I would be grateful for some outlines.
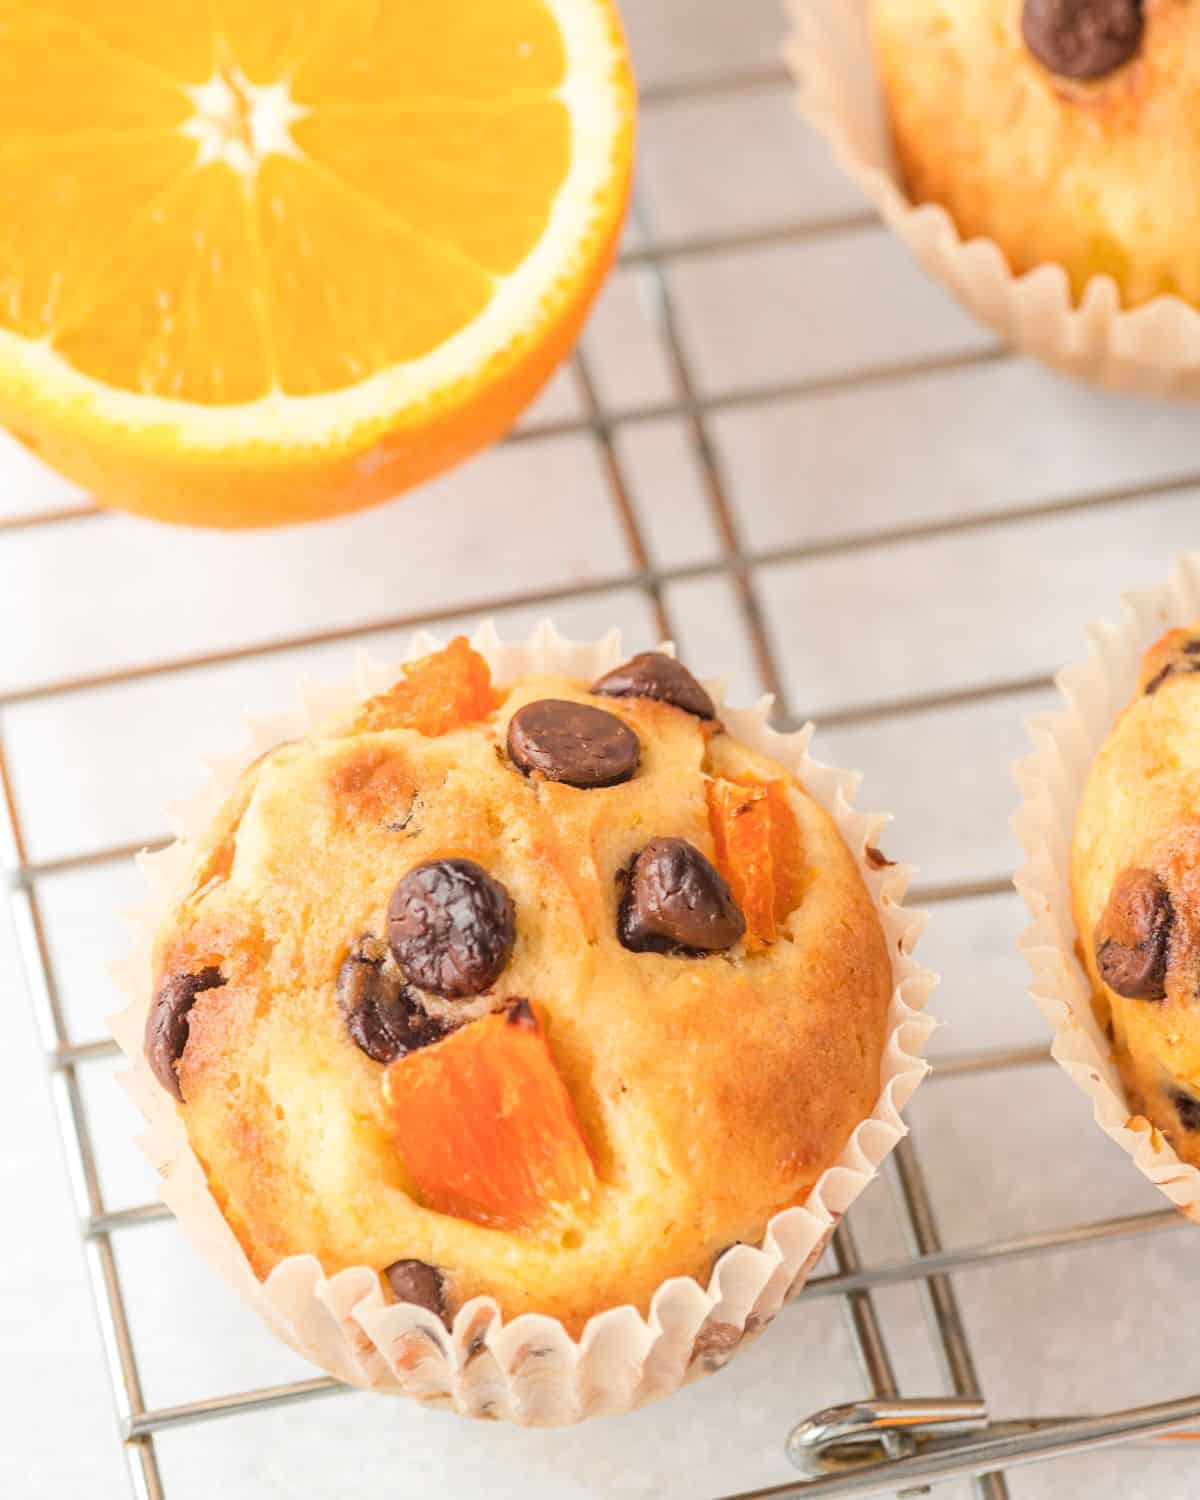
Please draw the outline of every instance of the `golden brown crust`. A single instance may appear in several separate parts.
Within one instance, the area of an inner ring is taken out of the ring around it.
[[[1049,73],[1027,48],[1021,34],[1022,0],[871,0],[871,19],[878,60],[890,106],[895,146],[910,198],[945,205],[964,236],[996,239],[1017,274],[1046,261],[1064,266],[1077,297],[1090,277],[1105,272],[1115,277],[1127,307],[1169,292],[1200,305],[1200,151],[1193,126],[1200,100],[1200,8],[1177,0],[1146,0],[1143,43],[1134,61],[1091,83],[1076,83]]]
[[[758,1241],[772,1212],[803,1199],[877,1101],[892,977],[883,933],[858,869],[829,816],[797,787],[793,799],[810,871],[801,904],[772,948],[692,959],[627,951],[616,938],[617,874],[653,835],[683,836],[712,858],[703,773],[782,772],[687,713],[646,699],[593,699],[573,682],[542,678],[521,680],[486,722],[434,739],[406,730],[316,735],[255,766],[197,855],[196,869],[220,869],[181,903],[159,937],[158,976],[206,963],[219,965],[228,982],[196,996],[179,1073],[186,1126],[214,1194],[260,1276],[289,1254],[315,1253],[327,1271],[412,1258],[443,1268],[453,1307],[474,1294],[493,1294],[507,1315],[543,1310],[578,1330],[592,1313],[629,1301],[645,1310],[656,1286],[676,1273],[706,1278],[714,1256],[736,1240]],[[380,1093],[381,1067],[350,1042],[334,993],[338,969],[360,934],[379,933],[396,880],[421,861],[454,855],[475,859],[507,887],[518,914],[515,950],[498,989],[534,1000],[595,1157],[601,1185],[594,1205],[563,1228],[505,1232],[428,1211],[413,1200]],[[594,701],[635,728],[644,749],[637,777],[623,785],[589,792],[518,775],[499,753],[512,712],[542,696]]]
[[[1200,676],[1190,666],[1198,657],[1186,648],[1200,637],[1200,627],[1168,633],[1145,654],[1136,696],[1118,721],[1094,763],[1081,799],[1072,850],[1071,884],[1080,955],[1092,982],[1097,1017],[1108,1030],[1132,1110],[1159,1128],[1185,1160],[1200,1166],[1200,1107]],[[1104,944],[1121,944],[1115,963]]]

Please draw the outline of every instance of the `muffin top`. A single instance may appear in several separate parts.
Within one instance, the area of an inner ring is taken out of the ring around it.
[[[1200,675],[1200,627],[1169,632],[1145,655],[1136,697],[1119,720],[1094,763],[1082,797],[1072,851],[1072,893],[1081,954],[1093,985],[1095,1012],[1109,1036],[1133,1110],[1159,1128],[1184,1159],[1200,1167]]]
[[[1113,276],[1128,307],[1171,292],[1200,305],[1200,147],[1193,123],[1200,100],[1200,9],[1170,0],[870,0],[874,39],[890,107],[897,154],[910,198],[945,205],[964,236],[996,239],[1017,274],[1045,261],[1063,265],[1077,296],[1097,273]]]
[[[758,1242],[772,1213],[803,1200],[877,1101],[893,974],[882,929],[858,867],[829,816],[783,768],[739,744],[722,728],[706,690],[673,658],[648,652],[593,684],[529,675],[495,689],[485,662],[462,639],[408,668],[393,689],[252,764],[195,854],[190,881],[159,932],[145,1051],[160,1084],[173,1094],[213,1194],[260,1277],[290,1254],[315,1254],[328,1275],[359,1264],[379,1270],[391,1294],[449,1316],[472,1295],[493,1295],[504,1314],[547,1312],[577,1332],[592,1313],[631,1302],[644,1312],[657,1285],[674,1274],[707,1279],[716,1255],[738,1241]]]

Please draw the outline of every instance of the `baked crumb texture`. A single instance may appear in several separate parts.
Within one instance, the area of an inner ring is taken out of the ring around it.
[[[393,1294],[449,1313],[475,1294],[494,1296],[505,1316],[539,1310],[577,1332],[594,1312],[630,1302],[645,1313],[656,1287],[675,1274],[707,1279],[715,1257],[737,1241],[758,1242],[772,1213],[802,1201],[876,1103],[893,976],[884,937],[861,874],[830,818],[783,769],[740,746],[675,681],[649,697],[650,667],[615,686],[529,676],[496,690],[464,642],[455,642],[345,721],[277,749],[250,768],[196,855],[193,880],[160,932],[156,949],[158,1008],[147,1037],[159,1079],[177,1082],[181,1115],[212,1192],[260,1278],[288,1255],[315,1254],[327,1274],[367,1264]],[[611,715],[603,745],[572,746],[571,733],[597,734],[588,715],[517,714],[549,699]],[[1158,701],[1196,703],[1200,695],[1178,688]],[[564,765],[580,786],[544,773]]]
[[[915,203],[936,202],[948,209],[963,237],[995,239],[1017,275],[1047,261],[1063,266],[1077,298],[1093,275],[1112,275],[1128,308],[1168,293],[1200,306],[1200,145],[1194,124],[1200,103],[1200,6],[1181,0],[1114,0],[1086,5],[1055,0],[871,0],[870,12],[876,52],[889,105],[896,151],[908,194]],[[1096,77],[1069,76],[1097,69]]]
[[[1120,718],[1095,761],[1082,796],[1072,850],[1071,883],[1080,954],[1092,982],[1096,1015],[1109,1037],[1133,1113],[1147,1118],[1188,1162],[1200,1167],[1200,626],[1169,632],[1146,653],[1136,696]]]

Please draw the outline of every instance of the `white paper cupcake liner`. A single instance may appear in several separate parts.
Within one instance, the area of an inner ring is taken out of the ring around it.
[[[1166,585],[1125,594],[1119,623],[1097,622],[1089,628],[1093,651],[1084,663],[1063,670],[1055,678],[1065,706],[1033,717],[1028,725],[1036,750],[1014,768],[1023,799],[1012,823],[1028,859],[1015,879],[1032,919],[1019,944],[1034,974],[1033,995],[1053,1029],[1053,1055],[1092,1102],[1096,1122],[1188,1218],[1200,1223],[1200,1170],[1181,1161],[1170,1144],[1141,1117],[1132,1115],[1109,1045],[1093,1013],[1089,980],[1076,952],[1077,936],[1070,893],[1070,852],[1080,798],[1094,758],[1136,690],[1142,655],[1165,631],[1200,621],[1200,552],[1181,559]]]
[[[523,1424],[560,1425],[641,1406],[724,1364],[737,1348],[760,1331],[806,1280],[838,1222],[906,1130],[899,1114],[927,1070],[920,1054],[934,1023],[923,1011],[936,978],[912,956],[925,916],[902,906],[912,869],[901,865],[877,870],[865,856],[889,818],[853,810],[858,775],[820,765],[809,756],[811,728],[779,736],[765,723],[772,700],[741,710],[724,706],[721,684],[707,684],[732,736],[788,767],[831,814],[860,865],[887,937],[895,977],[879,1100],[803,1205],[774,1215],[759,1246],[739,1245],[722,1255],[706,1288],[690,1278],[667,1279],[656,1292],[647,1317],[628,1305],[593,1316],[577,1340],[555,1318],[527,1313],[505,1323],[493,1299],[477,1297],[459,1309],[450,1331],[422,1307],[385,1301],[375,1271],[359,1266],[326,1278],[315,1256],[291,1256],[259,1283],[211,1194],[173,1102],[155,1081],[142,1054],[142,1037],[153,989],[152,948],[155,933],[189,871],[194,846],[250,761],[282,740],[295,738],[392,684],[399,672],[361,657],[352,680],[334,688],[306,684],[296,713],[250,723],[251,739],[238,754],[210,758],[211,783],[196,798],[172,812],[177,841],[160,853],[139,856],[153,893],[130,919],[137,948],[115,971],[131,1003],[109,1023],[132,1066],[123,1079],[149,1124],[140,1144],[162,1176],[162,1195],[195,1247],[289,1346],[349,1385],[410,1396],[429,1404]],[[535,671],[590,681],[625,660],[616,632],[594,644],[571,643],[546,622],[523,644],[505,644],[488,622],[472,638],[500,684]],[[440,643],[422,632],[412,643],[410,658],[436,650]]]
[[[867,18],[867,0],[788,0],[794,28],[784,53],[798,81],[800,110],[828,139],[840,164],[929,273],[946,283],[964,306],[1012,347],[1076,376],[1110,388],[1149,395],[1200,400],[1200,312],[1177,297],[1164,296],[1133,310],[1123,310],[1116,281],[1105,274],[1092,278],[1077,303],[1062,267],[1047,262],[1017,277],[999,246],[991,238],[963,239],[948,211],[937,205],[914,206],[906,196],[893,153],[886,101],[875,62]]]

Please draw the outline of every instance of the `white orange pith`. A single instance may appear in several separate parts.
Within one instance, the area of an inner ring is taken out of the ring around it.
[[[633,132],[633,96],[620,29],[609,0],[325,0],[311,4],[114,0],[0,0],[0,420],[103,501],[171,519],[243,526],[299,519],[368,504],[454,463],[506,428],[566,352],[610,258],[627,196]]]

